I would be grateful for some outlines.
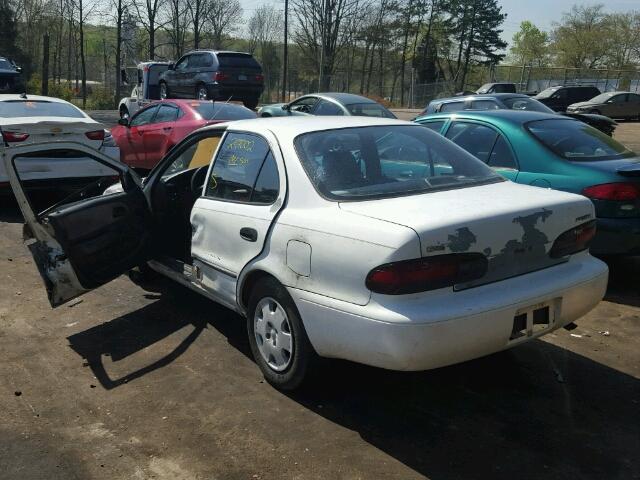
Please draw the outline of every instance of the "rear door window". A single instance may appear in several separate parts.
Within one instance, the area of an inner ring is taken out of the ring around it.
[[[340,116],[344,115],[343,110],[337,105],[331,102],[324,100],[320,100],[314,111],[314,115],[336,115]]]
[[[475,110],[496,110],[500,108],[498,104],[496,102],[489,100],[474,100],[472,103],[472,109]]]
[[[442,129],[442,128],[446,122],[443,120],[441,121],[434,121],[421,123],[421,126],[422,125],[427,128],[438,133],[440,133]]]
[[[512,151],[510,146],[502,134],[498,134],[497,138],[487,164],[491,167],[495,168],[518,169],[518,165]]]
[[[243,133],[229,133],[225,138],[219,150],[214,163],[211,174],[207,182],[205,196],[222,200],[247,203],[251,201],[252,194],[265,160],[270,152],[268,144],[262,137],[256,135]],[[261,185],[261,189],[258,195],[261,199],[271,188],[267,186],[270,182],[265,179]],[[267,171],[264,176],[269,176]]]
[[[451,112],[460,111],[464,110],[465,103],[463,102],[451,102],[447,103],[443,103],[439,111],[442,112]]]
[[[489,161],[489,157],[491,153],[497,137],[497,132],[491,128],[480,124],[458,121],[453,123],[446,133],[446,137],[485,163]]]

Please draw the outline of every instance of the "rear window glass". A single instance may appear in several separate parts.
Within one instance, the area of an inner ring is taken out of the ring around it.
[[[240,105],[219,103],[206,102],[198,103],[194,102],[192,105],[194,108],[203,119],[230,120],[237,120],[254,118],[258,117],[256,113]]]
[[[218,53],[217,56],[219,63],[221,67],[244,68],[260,68],[259,63],[250,55],[242,54],[238,54]]]
[[[12,100],[0,102],[0,117],[8,118],[11,117],[30,117],[47,116],[77,118],[86,118],[83,113],[71,104],[54,102],[25,100]]]
[[[363,200],[423,193],[435,190],[456,188],[501,181],[501,177],[475,158],[443,137],[420,126],[394,126],[362,127],[314,132],[298,136],[295,141],[296,150],[307,173],[318,192],[325,197],[334,200]]]
[[[365,103],[361,104],[354,104],[346,105],[347,110],[353,115],[356,116],[379,117],[384,118],[396,118],[393,114],[381,105],[374,103]]]
[[[602,132],[579,121],[558,119],[529,122],[526,126],[529,132],[555,153],[569,160],[580,161],[618,159],[636,155],[620,143]]]

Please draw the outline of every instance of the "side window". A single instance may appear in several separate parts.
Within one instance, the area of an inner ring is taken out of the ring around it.
[[[271,204],[277,199],[279,191],[279,176],[277,166],[273,154],[269,152],[260,171],[250,200],[252,203]]]
[[[568,90],[566,89],[561,89],[563,90],[559,90],[551,97],[557,100],[561,100],[562,101],[567,99],[568,97]]]
[[[474,100],[472,103],[472,109],[477,110],[495,110],[499,109],[499,107],[494,101],[488,100]]]
[[[158,112],[154,118],[153,123],[171,122],[175,121],[178,117],[179,110],[175,107],[168,105],[160,105]]]
[[[294,102],[290,106],[290,111],[297,111],[305,113],[310,113],[317,102],[319,98],[313,97],[307,97]]]
[[[454,122],[447,132],[446,137],[484,162],[488,162],[490,154],[496,141],[497,133],[491,128],[478,124],[462,122]]]
[[[629,94],[629,101],[635,103],[640,103],[640,95],[631,93],[633,94]]]
[[[622,95],[617,95],[611,98],[612,103],[617,104],[621,104],[626,102],[627,100],[627,95],[625,94],[620,94]]]
[[[439,111],[442,112],[451,112],[460,111],[464,110],[464,102],[451,102],[447,103],[443,103]]]
[[[441,133],[440,132],[445,123],[445,121],[430,121],[432,122],[428,122],[422,123],[423,126],[437,133]]]
[[[499,168],[518,169],[517,163],[514,158],[512,150],[503,136],[498,134],[496,141],[488,162],[487,163],[490,167]]]
[[[205,195],[209,197],[239,202],[250,202],[252,194],[256,181],[269,150],[269,146],[263,138],[256,135],[241,133],[229,133],[220,148],[215,160],[210,177],[207,183]]]
[[[221,133],[217,133],[215,136],[202,138],[184,149],[177,155],[162,174],[162,179],[167,178],[183,171],[205,166],[211,163],[214,153],[221,139]]]
[[[150,123],[158,108],[157,106],[153,106],[144,110],[143,110],[133,117],[130,123],[130,127],[141,126]]]
[[[181,71],[186,69],[188,65],[190,56],[183,56],[178,62],[175,66],[175,70],[177,71]]]
[[[210,53],[206,53],[201,55],[201,65],[199,66],[206,67],[211,67],[213,64],[213,57]]]
[[[344,115],[343,110],[337,105],[331,102],[324,100],[320,100],[314,111],[314,115],[336,115],[340,116]]]

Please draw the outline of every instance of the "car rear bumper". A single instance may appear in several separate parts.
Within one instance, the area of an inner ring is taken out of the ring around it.
[[[640,254],[640,218],[597,218],[597,232],[590,249],[592,254],[603,255],[636,255]]]
[[[608,276],[608,268],[604,263],[585,253],[576,256],[569,262],[539,271],[460,292],[439,291],[429,295],[387,298],[386,306],[373,300],[363,307],[292,288],[288,288],[299,310],[309,338],[320,356],[339,358],[393,370],[426,370],[466,361],[512,347],[543,335],[574,321],[589,312],[604,297]],[[554,318],[545,329],[529,332],[518,338],[511,340],[515,316],[524,309],[541,306],[548,305]]]

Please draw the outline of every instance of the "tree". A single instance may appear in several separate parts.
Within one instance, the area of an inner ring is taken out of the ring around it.
[[[265,4],[257,8],[249,20],[247,25],[248,47],[249,52],[256,54],[262,66],[265,79],[265,88],[269,95],[272,89],[278,84],[279,78],[279,72],[281,63],[276,46],[281,37],[283,26],[283,15],[277,8],[272,5]]]
[[[184,0],[166,0],[165,4],[167,8],[167,18],[165,30],[173,47],[173,55],[176,60],[183,55],[185,47],[185,39],[190,19],[190,13],[188,5]]]
[[[605,26],[609,40],[609,46],[606,57],[606,63],[609,68],[624,69],[633,69],[640,59],[640,11],[635,12],[607,14],[605,21]]]
[[[9,0],[0,0],[0,56],[4,56],[18,62],[23,59],[16,58],[21,56],[20,50],[17,46],[16,41],[18,37],[18,26],[15,12],[10,3]]]
[[[521,65],[530,65],[543,66],[548,63],[549,45],[549,34],[541,30],[529,21],[523,21],[520,25],[520,30],[513,35],[513,43],[510,49],[510,53],[512,54],[516,62]]]
[[[186,3],[190,13],[193,30],[193,43],[194,49],[199,49],[203,30],[205,25],[206,18],[205,13],[208,8],[209,3],[208,0],[193,0]]]
[[[139,20],[147,34],[148,38],[148,56],[150,60],[154,60],[156,53],[156,44],[155,40],[156,34],[163,26],[163,23],[159,21],[159,16],[165,0],[135,0],[133,4],[137,13],[138,20]]]
[[[239,0],[210,0],[206,14],[206,25],[211,35],[213,48],[218,49],[224,48],[225,36],[234,32],[242,21],[243,15],[243,10]]]
[[[325,91],[329,89],[331,77],[333,76],[337,59],[339,55],[350,40],[351,24],[357,16],[360,4],[359,0],[292,0],[291,5],[298,27],[294,33],[293,38],[305,57],[315,68],[321,80],[320,89]]]
[[[607,29],[605,12],[602,3],[591,6],[584,6],[574,5],[569,12],[563,14],[561,22],[556,24],[552,34],[553,42],[553,49],[556,55],[556,61],[559,66],[581,68],[595,68],[603,65],[607,54],[611,47]]]

